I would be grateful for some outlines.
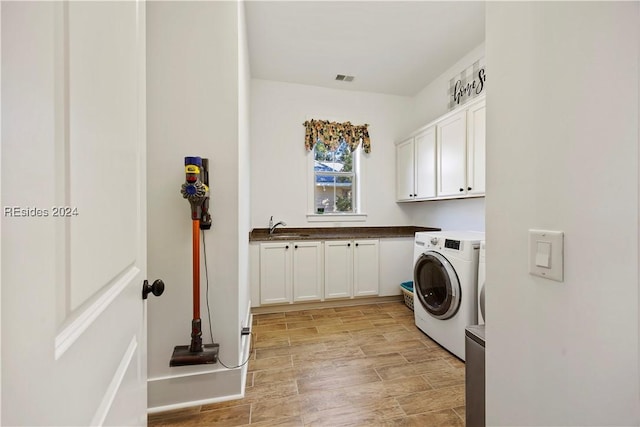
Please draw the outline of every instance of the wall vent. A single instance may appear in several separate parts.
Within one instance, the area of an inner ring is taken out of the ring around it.
[[[342,81],[350,82],[354,80],[354,76],[353,76],[338,74],[335,79],[335,80]]]

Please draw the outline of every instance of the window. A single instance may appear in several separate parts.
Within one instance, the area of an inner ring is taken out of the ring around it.
[[[359,170],[359,157],[360,149],[350,150],[346,142],[342,140],[337,147],[333,150],[322,142],[318,140],[313,149],[313,214],[354,214],[359,212],[358,186]]]

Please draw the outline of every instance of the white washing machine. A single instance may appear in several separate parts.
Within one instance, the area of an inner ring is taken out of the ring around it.
[[[478,297],[478,324],[485,324],[485,279],[486,275],[485,256],[485,240],[480,243],[479,255],[478,268],[478,289],[477,293]]]
[[[414,314],[416,326],[431,338],[463,361],[465,357],[465,327],[477,324],[477,307],[478,303],[477,290],[478,263],[480,242],[484,239],[484,233],[467,231],[444,231],[442,232],[419,232],[415,234],[414,259]]]

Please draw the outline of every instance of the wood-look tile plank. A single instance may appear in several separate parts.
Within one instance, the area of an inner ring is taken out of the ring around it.
[[[354,405],[364,406],[376,401],[390,397],[380,381],[365,384],[340,388],[341,389],[321,390],[299,395],[300,406],[303,413],[317,412],[340,407]]]
[[[278,347],[285,347],[290,345],[289,337],[279,337],[276,339],[260,340],[259,338],[255,340],[254,339],[253,348],[257,350],[262,349]]]
[[[459,416],[462,421],[465,421],[466,419],[466,406],[462,406],[454,408],[453,407],[454,412]]]
[[[297,380],[298,389],[299,393],[307,393],[322,390],[335,389],[343,387],[369,383],[372,382],[381,381],[379,376],[373,369],[369,369],[368,373],[360,372],[356,375],[331,376],[327,376],[307,378]]]
[[[341,318],[327,318],[323,319],[302,321],[287,322],[286,325],[288,330],[302,328],[322,326],[342,324],[343,322]]]
[[[424,374],[424,373],[434,371],[445,369],[449,366],[446,361],[439,359],[434,360],[430,360],[422,362],[408,363],[400,365],[391,365],[374,368],[383,380],[390,380],[403,377],[407,377]]]
[[[464,367],[460,368],[447,367],[442,369],[428,372],[421,376],[435,389],[456,385],[465,384],[465,371]]]
[[[407,351],[400,351],[400,354],[410,363],[439,359],[445,360],[445,358],[448,354],[448,352],[442,348],[438,346],[439,347],[427,347],[409,350]]]
[[[431,390],[432,386],[421,376],[415,376],[411,377],[403,377],[392,380],[382,380],[382,385],[390,396],[401,396],[424,391]]]
[[[253,332],[257,334],[268,332],[287,330],[287,324],[285,323],[271,323],[273,324],[257,325],[253,326],[252,331]]]
[[[294,380],[267,384],[255,385],[252,387],[247,387],[245,391],[245,396],[244,400],[248,403],[251,403],[263,400],[283,398],[297,395],[298,391],[297,385]]]
[[[369,330],[373,327],[371,321],[358,319],[357,321],[346,321],[342,318],[342,323],[333,325],[322,325],[317,327],[319,333],[328,333],[348,331]]]
[[[196,406],[174,410],[161,412],[148,415],[148,421],[150,422],[159,420],[163,419],[167,419],[179,417],[183,417],[192,415],[196,415],[201,411],[201,406],[200,405]]]
[[[285,354],[285,355],[268,358],[253,359],[249,361],[248,370],[250,372],[268,369],[286,368],[289,367],[289,368],[293,367],[292,358],[290,354]]]
[[[407,341],[391,342],[387,345],[383,347],[376,345],[362,345],[361,348],[364,354],[368,355],[385,354],[383,353],[400,352],[405,351],[425,348],[425,345],[419,340],[409,340]]]
[[[331,360],[364,356],[360,346],[345,345],[341,347],[330,347],[322,351],[304,353],[300,353],[292,355],[292,358],[294,366],[299,366],[306,363],[318,361],[324,361]]]
[[[456,414],[453,410],[449,409],[430,412],[387,420],[385,421],[384,426],[387,427],[463,427],[464,423]]]
[[[371,356],[360,356],[349,358],[336,359],[333,364],[337,367],[365,367],[372,368],[393,365],[402,364],[406,362],[406,360],[400,353],[387,353]]]
[[[187,416],[157,420],[149,423],[150,426],[193,427],[198,427],[218,425],[222,425],[232,427],[245,425],[250,422],[251,405],[245,404],[231,407],[207,411],[202,411],[197,414]]]
[[[302,416],[297,416],[293,417],[289,417],[274,419],[269,420],[255,423],[251,422],[250,426],[253,427],[304,427]]]
[[[265,400],[261,400],[252,404],[251,419],[251,424],[255,423],[275,420],[285,418],[295,417],[301,415],[299,400],[297,396],[294,396],[290,398]]]
[[[289,366],[288,368],[272,369],[262,370],[254,372],[253,383],[254,381],[254,386],[257,386],[265,384],[272,384],[283,381],[292,381],[296,379],[295,372]]]
[[[322,411],[302,414],[306,426],[372,426],[381,425],[387,419],[391,419],[403,416],[404,414],[394,398],[384,398],[368,404],[356,404],[343,406]]]
[[[464,405],[465,401],[465,391],[464,384],[450,387],[422,392],[408,395],[396,398],[406,415],[410,415],[439,410],[456,408]]]

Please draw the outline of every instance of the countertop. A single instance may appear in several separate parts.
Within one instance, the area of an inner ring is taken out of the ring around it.
[[[433,231],[440,231],[440,228],[430,227],[402,226],[379,226],[375,227],[303,227],[299,228],[289,227],[279,227],[269,236],[269,228],[254,228],[249,234],[249,242],[305,240],[340,240],[353,239],[384,238],[413,237],[416,232]]]

